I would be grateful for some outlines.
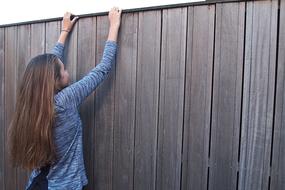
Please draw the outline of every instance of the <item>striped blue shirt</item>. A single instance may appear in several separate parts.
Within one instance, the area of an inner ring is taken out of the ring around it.
[[[47,176],[49,190],[81,190],[83,186],[87,185],[88,181],[86,174],[84,163],[83,155],[82,122],[79,113],[79,107],[83,100],[91,94],[96,88],[108,75],[107,75],[111,69],[115,59],[117,47],[117,43],[114,41],[106,40],[103,55],[100,63],[95,67],[86,75],[80,80],[66,87],[54,95],[54,104],[56,113],[54,131],[54,138],[56,146],[56,150],[59,160],[56,164],[51,167],[48,175]],[[59,57],[60,60],[64,63],[63,59],[64,53],[64,44],[57,42],[51,52]],[[27,184],[26,185],[26,190],[34,178],[40,173],[40,169],[34,169],[31,173]]]

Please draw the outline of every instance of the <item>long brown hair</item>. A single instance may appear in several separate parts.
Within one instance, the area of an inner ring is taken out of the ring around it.
[[[53,126],[55,113],[54,110],[54,94],[59,90],[60,90],[58,81],[60,80],[60,65],[57,57],[53,54],[41,54],[31,59],[27,66],[17,91],[17,96],[15,110],[14,114],[8,129],[8,147],[10,155],[10,161],[13,167],[20,167],[31,171],[32,169],[39,168],[47,164],[51,164],[57,160],[57,159],[53,137]]]

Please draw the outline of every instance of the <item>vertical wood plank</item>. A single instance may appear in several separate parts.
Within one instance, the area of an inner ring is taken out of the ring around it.
[[[244,82],[243,99],[241,146],[240,168],[241,174],[239,184],[239,189],[247,190],[258,189],[264,190],[268,189],[270,170],[270,158],[273,116],[274,94],[275,77],[276,57],[277,20],[278,5],[278,1],[253,1],[247,3],[246,33],[245,50]]]
[[[5,97],[4,99],[5,89],[4,85],[5,75],[5,48],[4,50],[5,44],[5,28],[0,28],[0,189],[4,189],[5,179],[5,159],[4,161],[5,154],[4,156],[5,150],[4,148],[5,144],[5,140],[4,142],[5,134],[5,125],[4,121],[5,117],[5,110],[4,103]]]
[[[96,36],[96,17],[91,17],[89,18],[85,18],[78,20],[78,59],[77,72],[77,80],[79,80],[89,73],[91,69],[95,67],[95,58]],[[83,139],[84,157],[84,161],[86,173],[88,180],[88,184],[83,189],[94,189],[94,175],[93,171],[94,163],[94,136],[93,138],[94,130],[94,92],[87,97],[80,107],[80,115],[82,120],[83,126]]]
[[[18,62],[17,69],[17,73],[16,77],[17,87],[15,88],[19,89],[20,82],[23,76],[26,67],[29,61],[30,57],[31,48],[30,29],[30,25],[22,25],[18,27],[18,32],[17,51]],[[28,181],[29,173],[21,168],[17,168],[17,189],[24,189],[27,182]]]
[[[76,82],[76,77],[77,59],[77,55],[78,37],[78,22],[76,22],[76,23],[73,27],[72,31],[70,32],[68,37],[64,45],[65,46],[64,51],[64,60],[65,70],[66,68],[69,74],[70,82],[71,84],[75,82]],[[60,28],[62,28],[61,26],[60,24]]]
[[[155,190],[156,172],[156,160],[157,134],[158,112],[159,82],[160,57],[161,25],[161,11],[156,11],[139,12],[138,39],[138,53],[136,95],[136,114],[135,137],[135,147],[134,189],[139,190]]]
[[[96,90],[95,95],[95,120],[94,137],[93,141],[95,150],[93,149],[95,161],[94,159],[94,184],[94,189],[101,189],[112,190],[112,179],[113,167],[112,163],[113,159],[113,142],[114,110],[114,106],[115,102],[114,98],[115,84],[115,75],[116,61],[115,61],[110,72],[109,73],[107,78],[100,84]],[[97,32],[96,55],[96,65],[98,65],[102,58],[105,45],[108,36],[109,28],[109,21],[108,16],[97,16]]]
[[[31,57],[34,57],[45,52],[45,23],[38,23],[34,24],[31,24]]]
[[[5,73],[8,73],[5,76],[5,85],[4,83],[5,91],[5,118],[5,137],[3,142],[7,142],[7,130],[12,118],[15,109],[16,97],[16,88],[17,66],[17,60],[18,62],[17,55],[17,26],[6,27],[5,30]],[[4,169],[5,173],[5,189],[17,189],[17,183],[14,181],[17,177],[16,168],[12,167],[11,163],[9,158],[10,158],[8,147],[6,143],[4,157],[5,161],[5,165]]]
[[[182,189],[184,190],[188,189],[203,190],[207,190],[208,166],[209,137],[210,131],[211,99],[213,64],[214,29],[215,13],[215,5],[207,5],[203,6],[188,7],[187,60],[186,65],[185,103],[184,131],[183,154],[183,167]]]
[[[211,137],[209,189],[213,190],[226,189],[236,189],[238,173],[238,161],[240,122],[241,112],[242,85],[243,75],[242,77],[243,61],[244,29],[245,7],[245,3],[220,3],[216,5],[215,57],[214,66],[213,99]]]
[[[278,64],[276,90],[275,115],[274,128],[272,161],[271,176],[271,183],[270,190],[281,190],[285,189],[285,130],[285,95],[284,97],[285,91],[285,61],[285,22],[284,24],[285,16],[285,2],[280,0],[280,10],[279,29],[278,60]]]
[[[161,73],[160,80],[159,113],[158,136],[157,178],[157,190],[167,190],[180,189],[181,167],[182,132],[183,122],[184,86],[186,42],[187,14],[187,6],[186,8],[164,9],[163,11],[162,34],[161,57]]]
[[[285,100],[284,95],[285,69],[284,65],[285,35],[285,3],[281,1],[280,16],[278,66],[276,70],[277,24],[278,0],[271,1],[255,1],[246,3],[218,3],[214,5],[194,6],[123,14],[118,41],[118,52],[116,61],[107,79],[81,106],[80,113],[83,123],[83,130],[85,169],[88,177],[88,186],[83,189],[127,190],[158,189],[168,190],[179,189],[235,189],[238,184],[239,190],[266,189],[285,189],[285,139],[284,116]],[[12,168],[9,162],[6,140],[7,128],[11,120],[15,104],[17,87],[26,65],[31,57],[51,50],[58,39],[62,21],[49,22],[0,28],[0,145],[0,189],[23,189],[29,174],[20,169]],[[101,60],[109,28],[107,15],[80,19],[67,40],[64,59],[72,83],[80,79],[92,69]],[[240,163],[238,163],[239,135],[241,135],[241,147]],[[245,42],[244,76],[243,73],[243,46]],[[274,100],[276,73],[276,103]],[[269,163],[272,150],[272,169]],[[246,10],[246,26],[243,25]],[[216,7],[216,31],[215,28],[215,5]]]
[[[40,54],[44,53],[45,49],[45,23],[39,23],[35,24],[31,24],[30,27],[30,59]],[[28,183],[28,179],[27,179],[25,183],[25,187]],[[31,172],[27,174],[29,179]],[[29,60],[26,64],[28,64]]]
[[[127,14],[122,14],[121,22],[125,24],[120,25],[120,31],[121,35],[119,35],[118,40],[119,47],[116,64],[115,99],[115,107],[114,130],[114,144],[113,173],[113,185],[112,189],[123,190],[133,190],[133,170],[134,164],[133,160],[134,150],[134,140],[135,118],[136,76],[137,52],[137,37],[138,17],[138,13],[129,13]]]
[[[47,21],[45,31],[46,29],[45,36],[45,51],[46,53],[50,53],[52,49],[55,45],[58,40],[60,33],[60,21],[51,21],[53,22],[48,22]]]

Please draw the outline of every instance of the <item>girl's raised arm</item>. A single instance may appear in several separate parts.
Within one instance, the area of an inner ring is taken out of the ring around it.
[[[77,16],[75,16],[71,21],[71,16],[73,16],[73,14],[69,12],[66,12],[63,17],[62,23],[62,27],[61,32],[59,38],[57,42],[51,51],[51,53],[55,54],[64,64],[63,58],[64,56],[64,47],[66,39],[68,35],[73,28],[74,24],[75,24],[79,17]]]
[[[95,67],[85,76],[80,80],[61,90],[57,95],[58,100],[63,107],[70,107],[77,108],[82,103],[84,99],[92,93],[96,88],[107,76],[110,71],[115,60],[117,49],[117,37],[120,24],[120,16],[122,11],[115,7],[109,12],[110,25],[108,38],[105,44],[103,55],[101,60],[99,64]],[[83,64],[85,63],[80,63]]]

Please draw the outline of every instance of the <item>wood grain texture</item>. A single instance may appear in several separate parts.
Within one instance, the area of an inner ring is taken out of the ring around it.
[[[284,55],[285,49],[285,25],[284,21],[285,17],[285,1],[280,1],[280,7],[279,30],[279,34],[278,55],[277,76],[276,91],[274,123],[273,146],[271,176],[271,181],[270,190],[281,190],[285,189],[285,95],[284,97],[285,91],[285,53]]]
[[[78,60],[77,69],[77,81],[83,78],[87,74],[95,67],[95,63],[96,31],[96,17],[92,18],[86,18],[78,20],[78,49],[77,62]],[[82,120],[83,130],[83,138],[84,160],[86,173],[88,180],[88,185],[83,188],[85,189],[94,189],[94,174],[93,170],[94,164],[94,135],[93,137],[94,131],[94,103],[95,105],[94,96],[94,91],[83,102],[80,107],[80,115]]]
[[[16,88],[19,89],[20,83],[21,80],[25,71],[27,65],[31,57],[30,58],[31,46],[31,34],[30,25],[22,25],[18,27],[18,32],[17,51],[18,63],[17,68],[16,83],[17,81]],[[29,176],[29,172],[26,171],[20,168],[17,168],[17,177],[16,181],[17,185],[17,189],[24,189],[28,181]]]
[[[95,155],[94,166],[94,177],[95,175],[94,184],[94,189],[103,189],[110,190],[112,189],[113,159],[113,141],[114,119],[114,111],[115,101],[114,97],[115,91],[115,72],[117,63],[114,60],[111,71],[108,74],[107,78],[98,86],[95,92],[95,117],[94,140],[94,148],[93,150]],[[109,30],[109,21],[107,16],[98,16],[97,19],[97,29],[96,35],[97,39],[96,48],[96,66],[101,62]]]
[[[63,62],[65,66],[65,69],[68,71],[70,80],[70,84],[76,82],[76,78],[77,62],[77,56],[78,36],[78,22],[76,22],[76,23],[73,27],[72,31],[69,34],[65,42],[64,47],[64,58]],[[62,28],[62,22],[60,25],[60,28]]]
[[[225,189],[252,190],[280,190],[285,188],[285,137],[284,116],[285,52],[285,2],[276,0],[265,0],[245,2],[216,2],[212,4],[189,6],[123,13],[117,44],[118,48],[115,62],[109,75],[83,103],[79,109],[83,125],[83,148],[88,184],[84,189],[123,190],[190,190],[221,190]],[[22,189],[27,182],[29,174],[22,170],[12,168],[9,162],[7,144],[7,128],[14,110],[17,88],[28,61],[33,57],[43,53],[49,53],[57,41],[60,33],[61,21],[42,22],[0,28],[0,189]],[[71,83],[78,81],[101,61],[109,27],[108,15],[79,18],[65,43],[64,62],[69,74]],[[280,19],[278,15],[278,3],[280,3]]]
[[[274,96],[275,84],[276,52],[277,30],[277,21],[278,1],[254,1],[247,3],[246,29],[245,46],[244,80],[243,97],[241,146],[240,169],[240,174],[239,189],[247,190],[258,189],[263,190],[268,189],[270,170],[270,158],[273,123],[273,114]]]
[[[5,185],[4,189],[17,189],[17,183],[15,182],[17,178],[17,173],[16,168],[12,167],[12,163],[10,162],[10,158],[8,146],[7,141],[7,135],[8,127],[12,119],[13,114],[15,109],[16,99],[16,85],[18,60],[17,53],[18,28],[17,26],[9,27],[5,29],[5,73],[6,73],[4,82],[5,100],[4,111],[5,109],[5,135],[4,142],[6,142],[5,147],[4,160],[5,182],[4,180]]]
[[[158,111],[159,86],[160,62],[161,25],[161,11],[148,11],[139,13],[138,38],[138,47],[137,49],[138,53],[136,91],[136,115],[135,134],[134,173],[134,189],[139,190],[155,190],[156,177],[157,137]]]
[[[60,33],[60,21],[52,21],[54,22],[49,22],[45,23],[45,53],[50,53],[52,49],[55,45],[58,40]]]
[[[116,67],[115,90],[115,101],[114,132],[114,142],[113,171],[113,176],[112,189],[125,190],[131,190],[133,189],[134,149],[135,113],[136,81],[137,58],[138,18],[138,13],[132,13],[128,14],[122,14],[121,22],[125,24],[120,25],[120,32],[122,34],[118,36],[118,41],[119,47],[117,52]]]
[[[158,135],[157,170],[157,190],[165,190],[180,189],[181,165],[182,138],[183,116],[184,92],[185,65],[186,51],[186,38],[187,16],[187,8],[177,8],[175,9],[165,9],[162,13],[162,34],[161,57],[160,93],[159,100],[159,114]]]
[[[215,5],[207,6],[188,7],[188,22],[187,45],[186,77],[185,82],[185,97],[184,126],[183,149],[182,180],[182,189],[184,190],[188,189],[207,190],[208,164],[208,159],[210,127],[212,78],[213,68],[214,30],[215,12]]]
[[[4,84],[5,76],[5,28],[0,28],[0,156],[0,189],[4,189],[5,188],[4,184],[5,185],[5,160],[4,161],[5,155],[5,148],[4,150],[5,143],[5,139],[4,141],[5,135],[5,106],[4,102],[5,98],[4,96],[5,94],[5,86],[4,88],[5,82]]]
[[[236,189],[237,185],[239,144],[240,122],[241,113],[243,69],[243,55],[244,35],[245,3],[233,3],[227,4],[216,4],[215,46],[214,69],[213,94],[211,132],[210,157],[209,189],[213,190],[228,189]]]
[[[46,48],[45,41],[45,32],[46,34],[45,27],[45,23],[39,23],[35,24],[31,24],[31,57],[34,57],[45,52],[45,46]]]

